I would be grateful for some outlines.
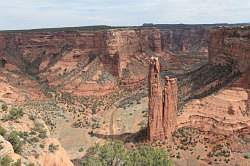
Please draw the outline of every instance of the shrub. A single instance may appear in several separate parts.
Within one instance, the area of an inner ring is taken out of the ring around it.
[[[15,152],[16,153],[20,153],[22,151],[22,147],[23,143],[20,137],[20,133],[16,131],[12,131],[8,137],[7,139],[12,145]]]
[[[94,165],[99,166],[114,166],[118,165],[135,166],[133,165],[140,166],[172,166],[171,162],[168,158],[167,153],[163,149],[150,147],[151,146],[141,146],[135,149],[131,149],[131,150],[126,149],[122,143],[123,142],[109,142],[101,146],[97,144],[97,145],[91,148],[87,151],[87,156],[82,162],[82,166],[90,166]]]
[[[33,163],[31,163],[26,166],[35,166],[35,164]]]
[[[6,105],[4,102],[4,105],[3,103],[1,107],[2,111],[6,112],[8,109],[7,103]]]
[[[246,159],[250,159],[250,152],[246,153],[244,155],[245,160]]]
[[[12,166],[21,166],[21,159],[18,159],[16,162],[11,165]]]
[[[82,146],[79,150],[79,152],[83,152],[84,150],[84,148]]]
[[[0,151],[4,148],[0,143]]]
[[[3,166],[10,166],[10,165],[13,161],[10,157],[6,156],[5,157],[1,157],[0,160],[0,165]]]
[[[57,151],[59,147],[58,145],[50,144],[49,147],[49,152],[53,153]]]
[[[20,118],[24,115],[23,110],[20,108],[12,108],[9,112],[9,114],[3,118],[5,119],[3,120],[16,120]]]
[[[0,135],[3,136],[6,134],[6,130],[2,127],[0,125]]]
[[[32,130],[34,132],[35,131],[39,133],[38,136],[39,138],[43,139],[47,137],[47,132],[43,124],[39,122],[37,122],[36,121],[35,126]]]

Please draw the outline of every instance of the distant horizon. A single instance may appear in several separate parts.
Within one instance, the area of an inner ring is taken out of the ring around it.
[[[119,26],[139,26],[144,23],[165,24],[215,24],[226,23],[231,24],[246,23],[250,23],[250,0],[241,0],[237,1],[233,0],[207,0],[203,1],[197,0],[136,0],[128,0],[124,1],[120,0],[104,0],[100,1],[96,0],[73,0],[69,1],[63,0],[44,0],[40,1],[36,0],[8,0],[0,3],[0,13],[1,19],[0,26],[0,30],[19,30],[42,29],[50,28],[73,27],[81,27],[98,25]]]
[[[189,26],[208,25],[249,25],[250,27],[250,22],[237,22],[235,23],[193,23],[195,24],[188,23],[145,23],[141,25],[103,25],[99,24],[95,25],[91,25],[73,26],[67,26],[49,27],[41,27],[35,28],[17,29],[0,29],[0,32],[9,31],[21,31],[38,30],[55,29],[59,29],[76,28],[76,29],[79,28],[98,27],[111,27],[117,28],[122,27],[120,28],[133,27],[147,27],[147,25],[145,24],[151,24],[156,26],[163,25],[185,25]]]

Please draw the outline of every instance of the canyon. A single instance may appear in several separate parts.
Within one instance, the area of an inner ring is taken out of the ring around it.
[[[31,133],[36,126],[39,119],[48,133],[45,139],[39,138],[37,143],[25,143],[25,148],[29,150],[20,154],[14,153],[7,140],[0,138],[14,159],[21,159],[27,163],[58,165],[77,165],[77,161],[82,159],[88,149],[96,143],[102,143],[109,139],[120,139],[126,143],[135,144],[142,142],[166,148],[176,165],[190,165],[190,161],[195,165],[247,165],[249,160],[244,158],[244,154],[250,152],[250,143],[249,139],[250,131],[250,89],[249,85],[250,27],[246,25],[177,25],[158,24],[151,26],[129,27],[110,27],[106,26],[10,31],[0,31],[0,105],[7,105],[10,111],[12,106],[20,108],[24,111],[24,115],[19,121],[0,121],[0,126],[9,131],[13,130],[8,126],[14,126],[17,131]],[[56,153],[50,152],[52,144],[56,146]],[[0,115],[2,119],[8,113],[2,111]]]

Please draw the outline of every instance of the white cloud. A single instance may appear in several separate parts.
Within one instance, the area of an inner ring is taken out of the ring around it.
[[[204,1],[196,0],[115,0],[38,0],[3,0],[0,4],[0,14],[1,18],[0,23],[0,29],[23,29],[32,28],[53,27],[74,26],[95,25],[99,24],[118,25],[140,25],[145,22],[164,23],[206,23],[227,22],[231,23],[238,22],[250,22],[250,0],[202,0]]]

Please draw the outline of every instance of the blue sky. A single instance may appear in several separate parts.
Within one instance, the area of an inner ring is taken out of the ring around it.
[[[250,22],[250,0],[1,0],[0,5],[0,30],[13,29],[24,29],[39,28],[56,27],[75,26],[98,25],[140,25],[146,22],[159,23],[226,23]]]

